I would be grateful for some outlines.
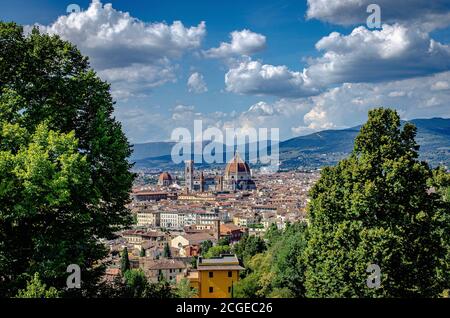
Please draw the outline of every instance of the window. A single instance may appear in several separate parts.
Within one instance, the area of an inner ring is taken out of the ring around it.
[[[213,293],[214,290],[213,287],[209,287],[209,293]]]
[[[231,293],[231,287],[228,287],[228,293]]]
[[[232,271],[228,271],[228,277],[230,277],[231,279],[232,275]]]
[[[209,272],[209,278],[213,278],[213,272]]]

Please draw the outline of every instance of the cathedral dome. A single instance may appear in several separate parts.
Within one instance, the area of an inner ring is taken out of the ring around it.
[[[227,176],[236,174],[246,174],[250,175],[250,169],[247,163],[244,160],[243,161],[237,153],[232,160],[228,163],[225,169],[225,175]]]
[[[159,183],[170,182],[173,180],[171,175],[167,172],[163,172],[159,177]]]

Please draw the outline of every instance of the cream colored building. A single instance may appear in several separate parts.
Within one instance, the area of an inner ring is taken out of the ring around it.
[[[159,227],[160,225],[160,213],[156,211],[155,211],[144,210],[137,213],[137,224],[138,226],[147,227]]]
[[[258,221],[256,217],[254,215],[242,214],[238,213],[240,214],[236,214],[233,218],[233,222],[236,226],[243,227],[247,227],[250,225],[256,224]]]

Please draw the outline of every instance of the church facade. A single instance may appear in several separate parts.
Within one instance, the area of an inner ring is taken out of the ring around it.
[[[237,152],[231,161],[228,162],[225,168],[224,174],[213,178],[205,177],[202,172],[199,178],[195,179],[194,176],[194,166],[192,161],[185,161],[185,185],[187,192],[202,192],[211,190],[216,191],[227,191],[250,190],[256,190],[256,185],[252,178],[251,170],[248,164],[242,159]]]

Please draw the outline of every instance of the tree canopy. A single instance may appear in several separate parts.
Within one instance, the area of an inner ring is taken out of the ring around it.
[[[312,189],[308,210],[310,221],[308,244],[305,253],[306,270],[305,275],[306,295],[313,297],[436,297],[449,287],[449,268],[448,255],[450,240],[449,206],[439,194],[431,192],[427,184],[434,174],[427,163],[418,161],[418,146],[415,140],[416,128],[407,122],[402,128],[397,112],[389,109],[379,108],[370,111],[367,123],[363,125],[355,141],[355,147],[350,157],[341,161],[337,166],[324,169],[319,180]],[[368,264],[377,264],[381,270],[381,288],[367,288]]]
[[[19,290],[18,294],[17,294],[16,298],[58,298],[61,294],[53,287],[47,288],[46,284],[42,283],[37,272],[33,277],[27,284],[26,288],[22,290]]]
[[[380,108],[370,111],[368,120],[355,140],[354,150],[349,157],[339,162],[336,166],[323,169],[319,181],[311,188],[308,208],[308,225],[301,223],[288,224],[282,232],[273,225],[266,233],[268,249],[245,260],[246,268],[243,278],[235,286],[235,297],[439,297],[450,288],[450,206],[449,198],[450,175],[442,168],[431,169],[427,163],[418,160],[419,147],[415,141],[416,128],[407,122],[403,127],[395,110]],[[370,264],[380,267],[380,284],[378,288],[367,283],[372,273],[367,271]],[[243,259],[242,246],[236,249]]]
[[[81,54],[75,46],[55,36],[42,34],[36,29],[25,35],[22,28],[15,23],[0,23],[0,162],[0,296],[12,296],[25,286],[27,280],[38,272],[42,281],[59,289],[65,286],[67,265],[77,264],[81,267],[84,291],[88,292],[96,283],[104,268],[97,263],[107,254],[105,248],[98,242],[98,238],[112,238],[115,231],[131,224],[131,215],[125,206],[129,201],[129,194],[134,176],[129,170],[131,166],[127,160],[131,153],[131,149],[119,123],[113,117],[114,103],[111,97],[109,84],[102,81],[90,67],[88,59]]]
[[[254,256],[265,251],[266,249],[266,245],[263,239],[257,236],[247,234],[242,237],[240,241],[234,245],[232,250],[236,254],[239,259],[241,259],[244,265]]]
[[[303,252],[306,246],[306,224],[302,223],[295,223],[287,226],[285,230],[276,230],[278,234],[271,237],[271,244],[267,250],[261,243],[261,238],[254,236],[245,237],[240,246],[235,247],[237,255],[244,260],[246,270],[244,273],[245,277],[236,284],[235,289],[235,296],[248,298],[259,297],[304,297],[305,293],[304,288],[304,267]]]

